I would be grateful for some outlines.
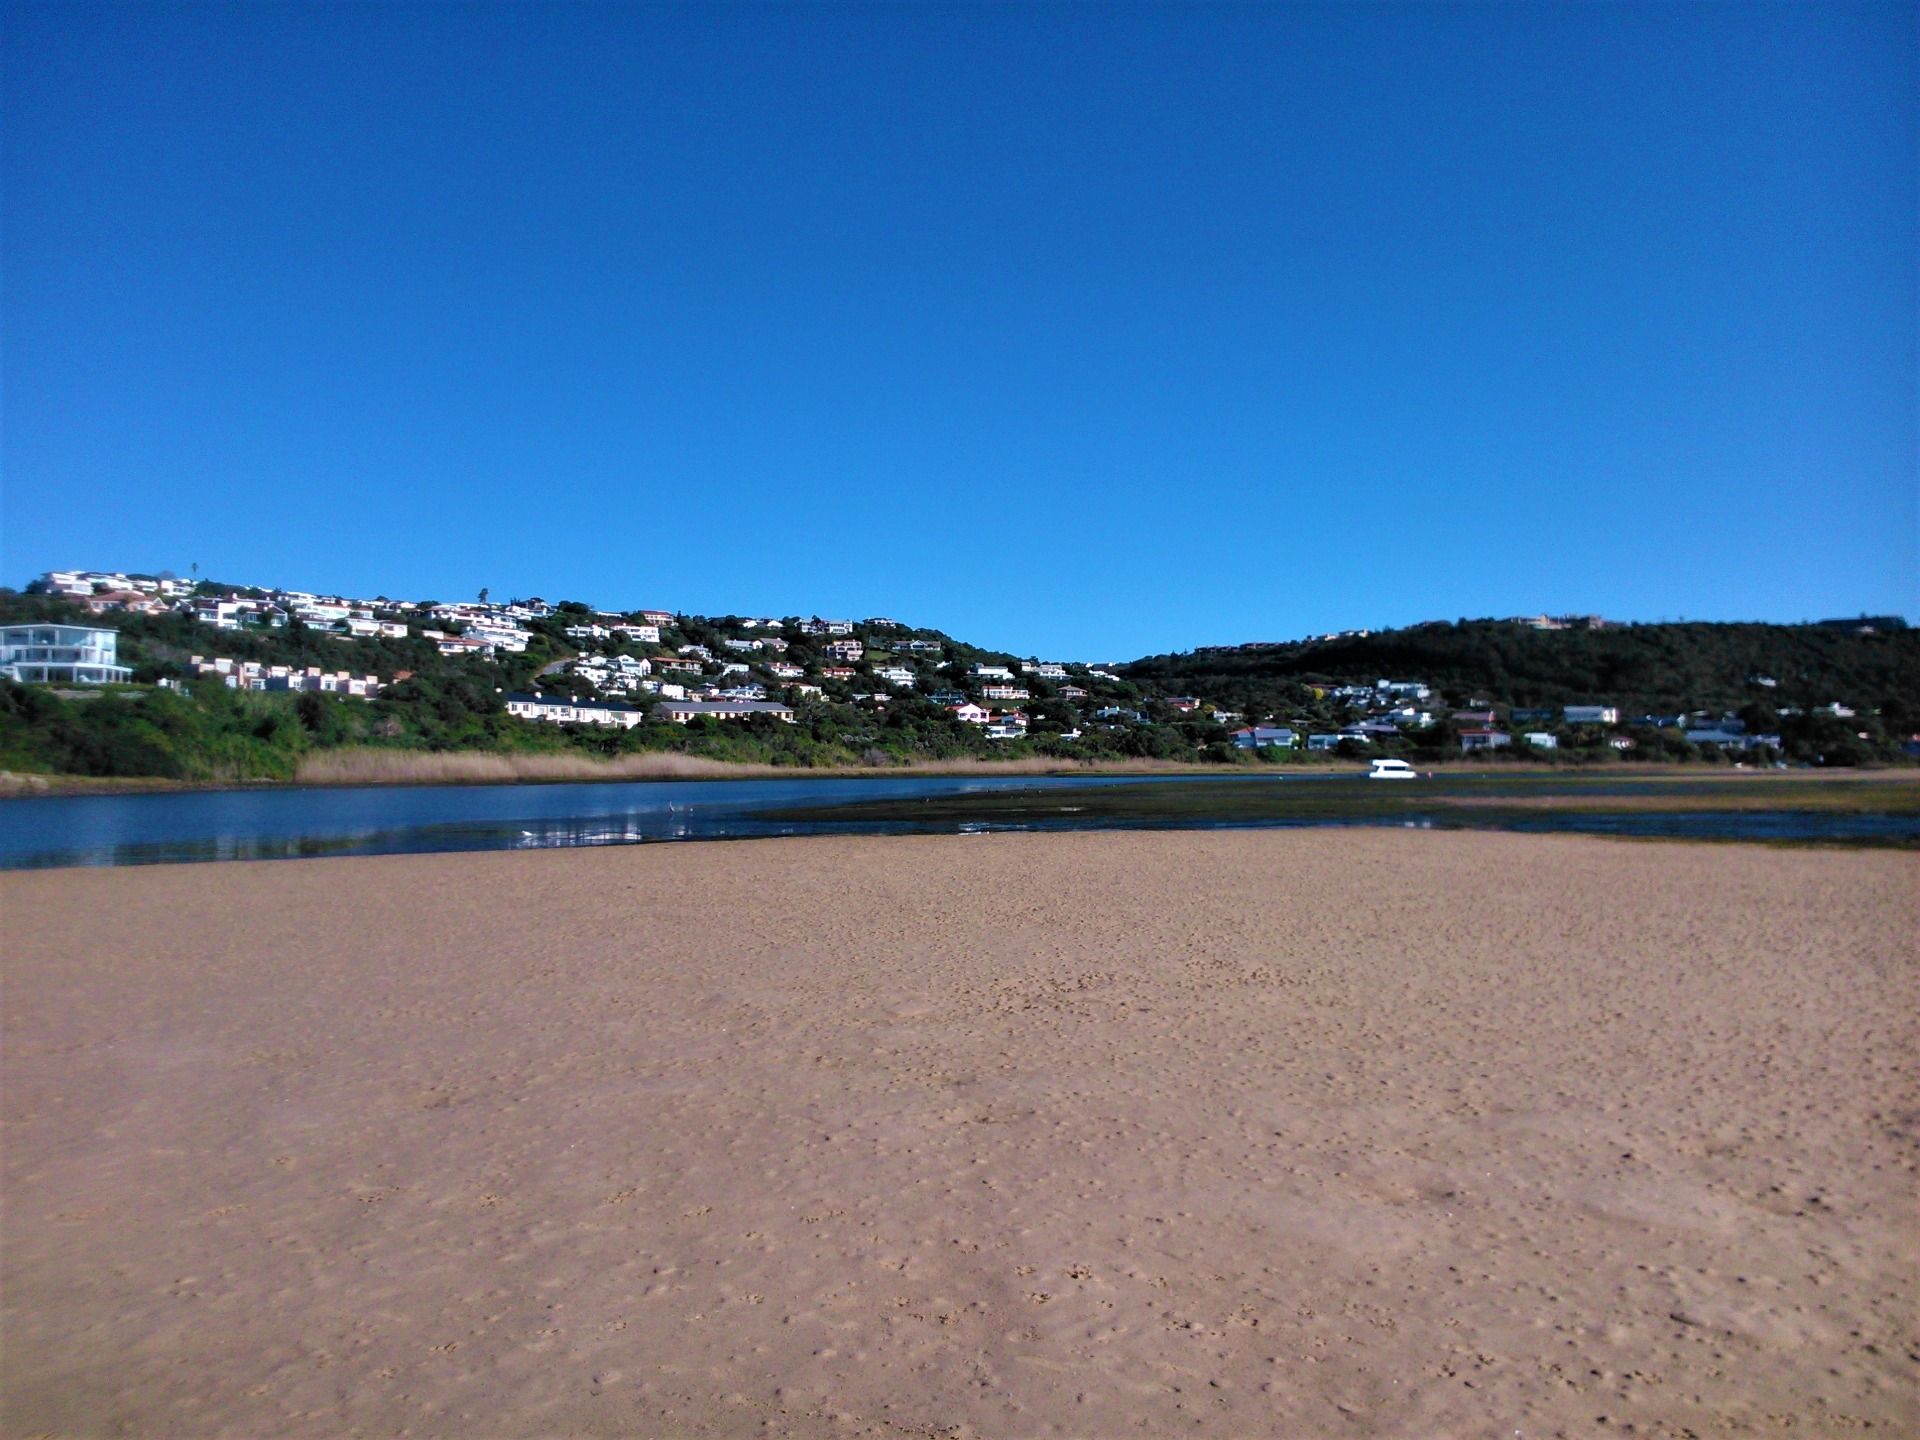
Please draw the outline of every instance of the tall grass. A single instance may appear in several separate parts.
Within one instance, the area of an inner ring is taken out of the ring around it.
[[[672,753],[659,752],[608,759],[552,754],[507,754],[468,752],[427,752],[371,748],[344,748],[310,754],[302,759],[296,779],[308,784],[384,784],[483,783],[582,780],[717,778],[768,771],[771,767],[741,765]]]
[[[847,767],[824,771],[725,761],[668,752],[653,752],[606,759],[575,755],[416,751],[352,746],[309,754],[299,762],[297,783],[324,785],[460,784],[779,777],[792,778],[806,774],[877,775],[929,774],[1008,775],[1101,772],[1154,773],[1210,768],[1139,759],[1110,760],[1097,763],[1036,757],[1002,760],[965,758],[880,767]]]

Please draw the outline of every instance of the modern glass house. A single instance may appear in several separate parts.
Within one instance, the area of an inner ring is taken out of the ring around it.
[[[117,630],[54,624],[32,624],[0,627],[0,675],[23,682],[99,684],[128,682],[132,668],[117,664]]]

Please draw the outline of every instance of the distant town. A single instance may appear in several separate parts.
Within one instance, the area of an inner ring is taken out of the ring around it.
[[[1633,710],[1620,696],[1590,693],[1546,704],[1425,673],[1329,677],[1288,661],[1291,655],[1366,654],[1390,635],[1400,651],[1422,631],[1348,630],[1280,642],[1202,648],[1171,663],[1093,664],[990,652],[890,617],[691,616],[665,608],[606,610],[537,598],[446,600],[363,597],[116,571],[62,570],[43,573],[0,613],[0,676],[27,687],[144,687],[189,696],[209,684],[242,696],[310,695],[362,702],[415,700],[380,728],[310,726],[309,744],[337,731],[336,743],[512,744],[512,725],[582,733],[737,726],[742,735],[809,722],[814,752],[769,739],[771,755],[891,758],[1000,749],[1061,757],[1123,755],[1170,759],[1350,758],[1405,753],[1483,758],[1615,755],[1780,764],[1796,754],[1795,733],[1852,738],[1879,759],[1920,755],[1904,692],[1807,696],[1805,666],[1788,680],[1751,668],[1712,705]],[[1530,615],[1477,623],[1572,641],[1614,629],[1603,617]],[[1901,619],[1864,617],[1823,627],[1848,639],[1893,634],[1905,666],[1914,647]],[[426,710],[453,705],[492,715],[483,727],[436,731]],[[1269,660],[1292,666],[1288,673],[1260,671]]]

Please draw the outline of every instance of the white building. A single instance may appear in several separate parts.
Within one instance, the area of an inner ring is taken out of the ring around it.
[[[758,715],[766,715],[790,724],[794,717],[790,707],[775,702],[743,701],[696,701],[660,702],[653,707],[654,719],[685,725],[695,718],[705,717],[735,719]]]
[[[0,627],[0,674],[20,682],[99,684],[128,682],[132,668],[117,663],[117,630],[54,624],[32,624]]]
[[[576,699],[564,696],[546,697],[536,692],[531,694],[516,692],[508,695],[506,707],[509,714],[520,718],[550,723],[594,724],[629,729],[642,723],[646,715],[640,709],[622,702]]]

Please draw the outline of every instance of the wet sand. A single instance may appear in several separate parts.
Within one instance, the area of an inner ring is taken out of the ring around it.
[[[1920,1428],[1915,1167],[1920,1155],[1920,857],[1467,833],[1265,832],[804,840],[0,875],[5,1037],[4,1430],[7,1435],[1468,1436],[1913,1433]]]

